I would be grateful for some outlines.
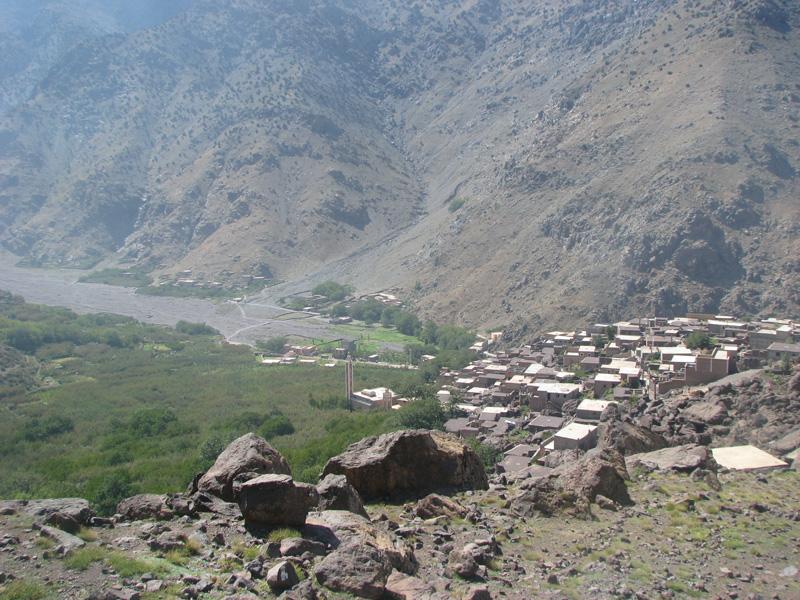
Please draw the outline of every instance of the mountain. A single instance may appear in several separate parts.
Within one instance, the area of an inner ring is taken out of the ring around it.
[[[0,114],[27,99],[38,82],[45,77],[49,69],[56,65],[68,51],[80,44],[106,35],[125,34],[138,29],[152,26],[168,18],[189,4],[189,0],[142,0],[132,3],[121,0],[75,0],[64,2],[48,0],[5,0],[0,9]]]
[[[799,141],[800,95],[800,7],[788,0],[563,0],[536,5],[520,0],[439,0],[435,2],[382,0],[198,0],[149,24],[111,35],[91,36],[62,54],[25,100],[0,117],[0,242],[29,264],[82,267],[111,264],[132,265],[170,276],[190,267],[197,278],[224,280],[255,273],[287,280],[336,278],[364,290],[397,287],[426,313],[475,325],[508,326],[517,331],[633,313],[679,314],[688,311],[797,314],[800,303]]]

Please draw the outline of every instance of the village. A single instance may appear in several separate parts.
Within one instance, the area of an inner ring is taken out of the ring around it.
[[[502,332],[480,337],[472,348],[480,358],[459,371],[442,370],[437,398],[443,406],[462,415],[448,420],[444,429],[463,438],[474,438],[497,447],[508,447],[508,439],[526,439],[505,451],[497,470],[511,480],[546,474],[550,469],[544,466],[547,455],[558,450],[589,450],[597,444],[598,425],[612,407],[619,408],[695,390],[771,364],[788,371],[790,365],[800,359],[800,323],[790,320],[770,319],[744,322],[730,316],[692,314],[679,318],[644,318],[610,324],[598,323],[580,331],[550,331],[529,344],[501,350]],[[750,445],[713,450],[719,464],[733,468],[765,468],[787,466],[785,462]],[[360,409],[397,409],[409,402],[388,388],[377,388],[350,392],[351,406]],[[651,426],[652,432],[663,433],[658,426]],[[652,425],[645,417],[640,424]]]

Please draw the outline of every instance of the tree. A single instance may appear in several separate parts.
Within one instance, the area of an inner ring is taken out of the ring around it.
[[[335,302],[341,301],[354,291],[353,290],[352,286],[340,284],[333,281],[327,281],[315,286],[312,290],[313,294],[325,297],[328,301]]]
[[[175,328],[178,332],[193,336],[202,335],[218,335],[220,332],[204,323],[195,323],[181,320],[176,323]]]
[[[419,399],[411,402],[399,411],[399,419],[402,426],[407,428],[416,429],[442,429],[446,419],[444,411],[438,400],[434,399]]]
[[[278,354],[282,353],[287,342],[287,338],[283,336],[278,336],[257,342],[257,347],[262,351],[274,354]]]
[[[616,336],[616,327],[612,325],[608,325],[605,330],[607,339],[610,341],[614,340]]]
[[[685,343],[686,347],[692,349],[711,349],[714,345],[712,339],[707,333],[699,331],[695,331],[687,336]]]

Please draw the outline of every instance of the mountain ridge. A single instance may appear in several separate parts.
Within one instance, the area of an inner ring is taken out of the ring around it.
[[[589,318],[608,319],[632,310],[673,314],[689,311],[796,312],[800,305],[797,185],[798,56],[794,50],[800,16],[792,3],[775,1],[697,2],[564,1],[543,8],[520,2],[352,2],[231,2],[198,2],[159,26],[88,43],[68,55],[32,98],[3,118],[0,128],[0,240],[32,264],[72,266],[119,263],[170,275],[191,267],[198,278],[222,280],[247,273],[288,279],[335,277],[364,289],[398,288],[424,312],[482,326],[538,327]]]

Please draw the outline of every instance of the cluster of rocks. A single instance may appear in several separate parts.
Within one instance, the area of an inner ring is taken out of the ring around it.
[[[163,554],[189,551],[202,557],[207,564],[227,564],[233,571],[225,580],[213,575],[162,580],[148,574],[138,580],[125,580],[94,595],[98,598],[136,598],[140,592],[157,592],[169,585],[180,585],[184,598],[195,598],[211,590],[243,595],[257,593],[259,581],[265,581],[271,591],[286,598],[314,598],[319,595],[310,578],[327,590],[368,598],[401,598],[437,597],[435,587],[415,577],[418,567],[414,546],[398,524],[384,518],[371,522],[361,497],[395,500],[424,497],[416,509],[430,520],[446,515],[466,518],[471,512],[451,499],[430,492],[488,488],[487,476],[477,454],[456,438],[439,432],[408,430],[362,440],[328,462],[317,486],[294,481],[287,462],[270,444],[252,433],[232,441],[208,471],[195,477],[185,494],[141,494],[121,501],[113,519],[99,519],[84,499],[7,503],[2,506],[5,515],[23,511],[35,518],[41,535],[52,539],[59,554],[66,555],[87,543],[75,535],[82,526],[104,526],[132,534],[115,537],[110,547],[128,553],[147,552]],[[252,560],[244,560],[248,554],[230,543],[235,535],[261,547]],[[300,535],[264,544],[272,530],[292,527]],[[475,577],[469,564],[457,570]],[[480,553],[475,553],[475,560],[485,562]]]
[[[776,383],[771,374],[759,371],[747,372],[701,389],[656,399],[644,398],[628,410],[626,417],[638,425],[662,436],[670,446],[689,444],[714,445],[718,446],[744,444],[764,445],[766,449],[778,455],[784,455],[800,447],[800,368],[793,373],[785,387]]]

